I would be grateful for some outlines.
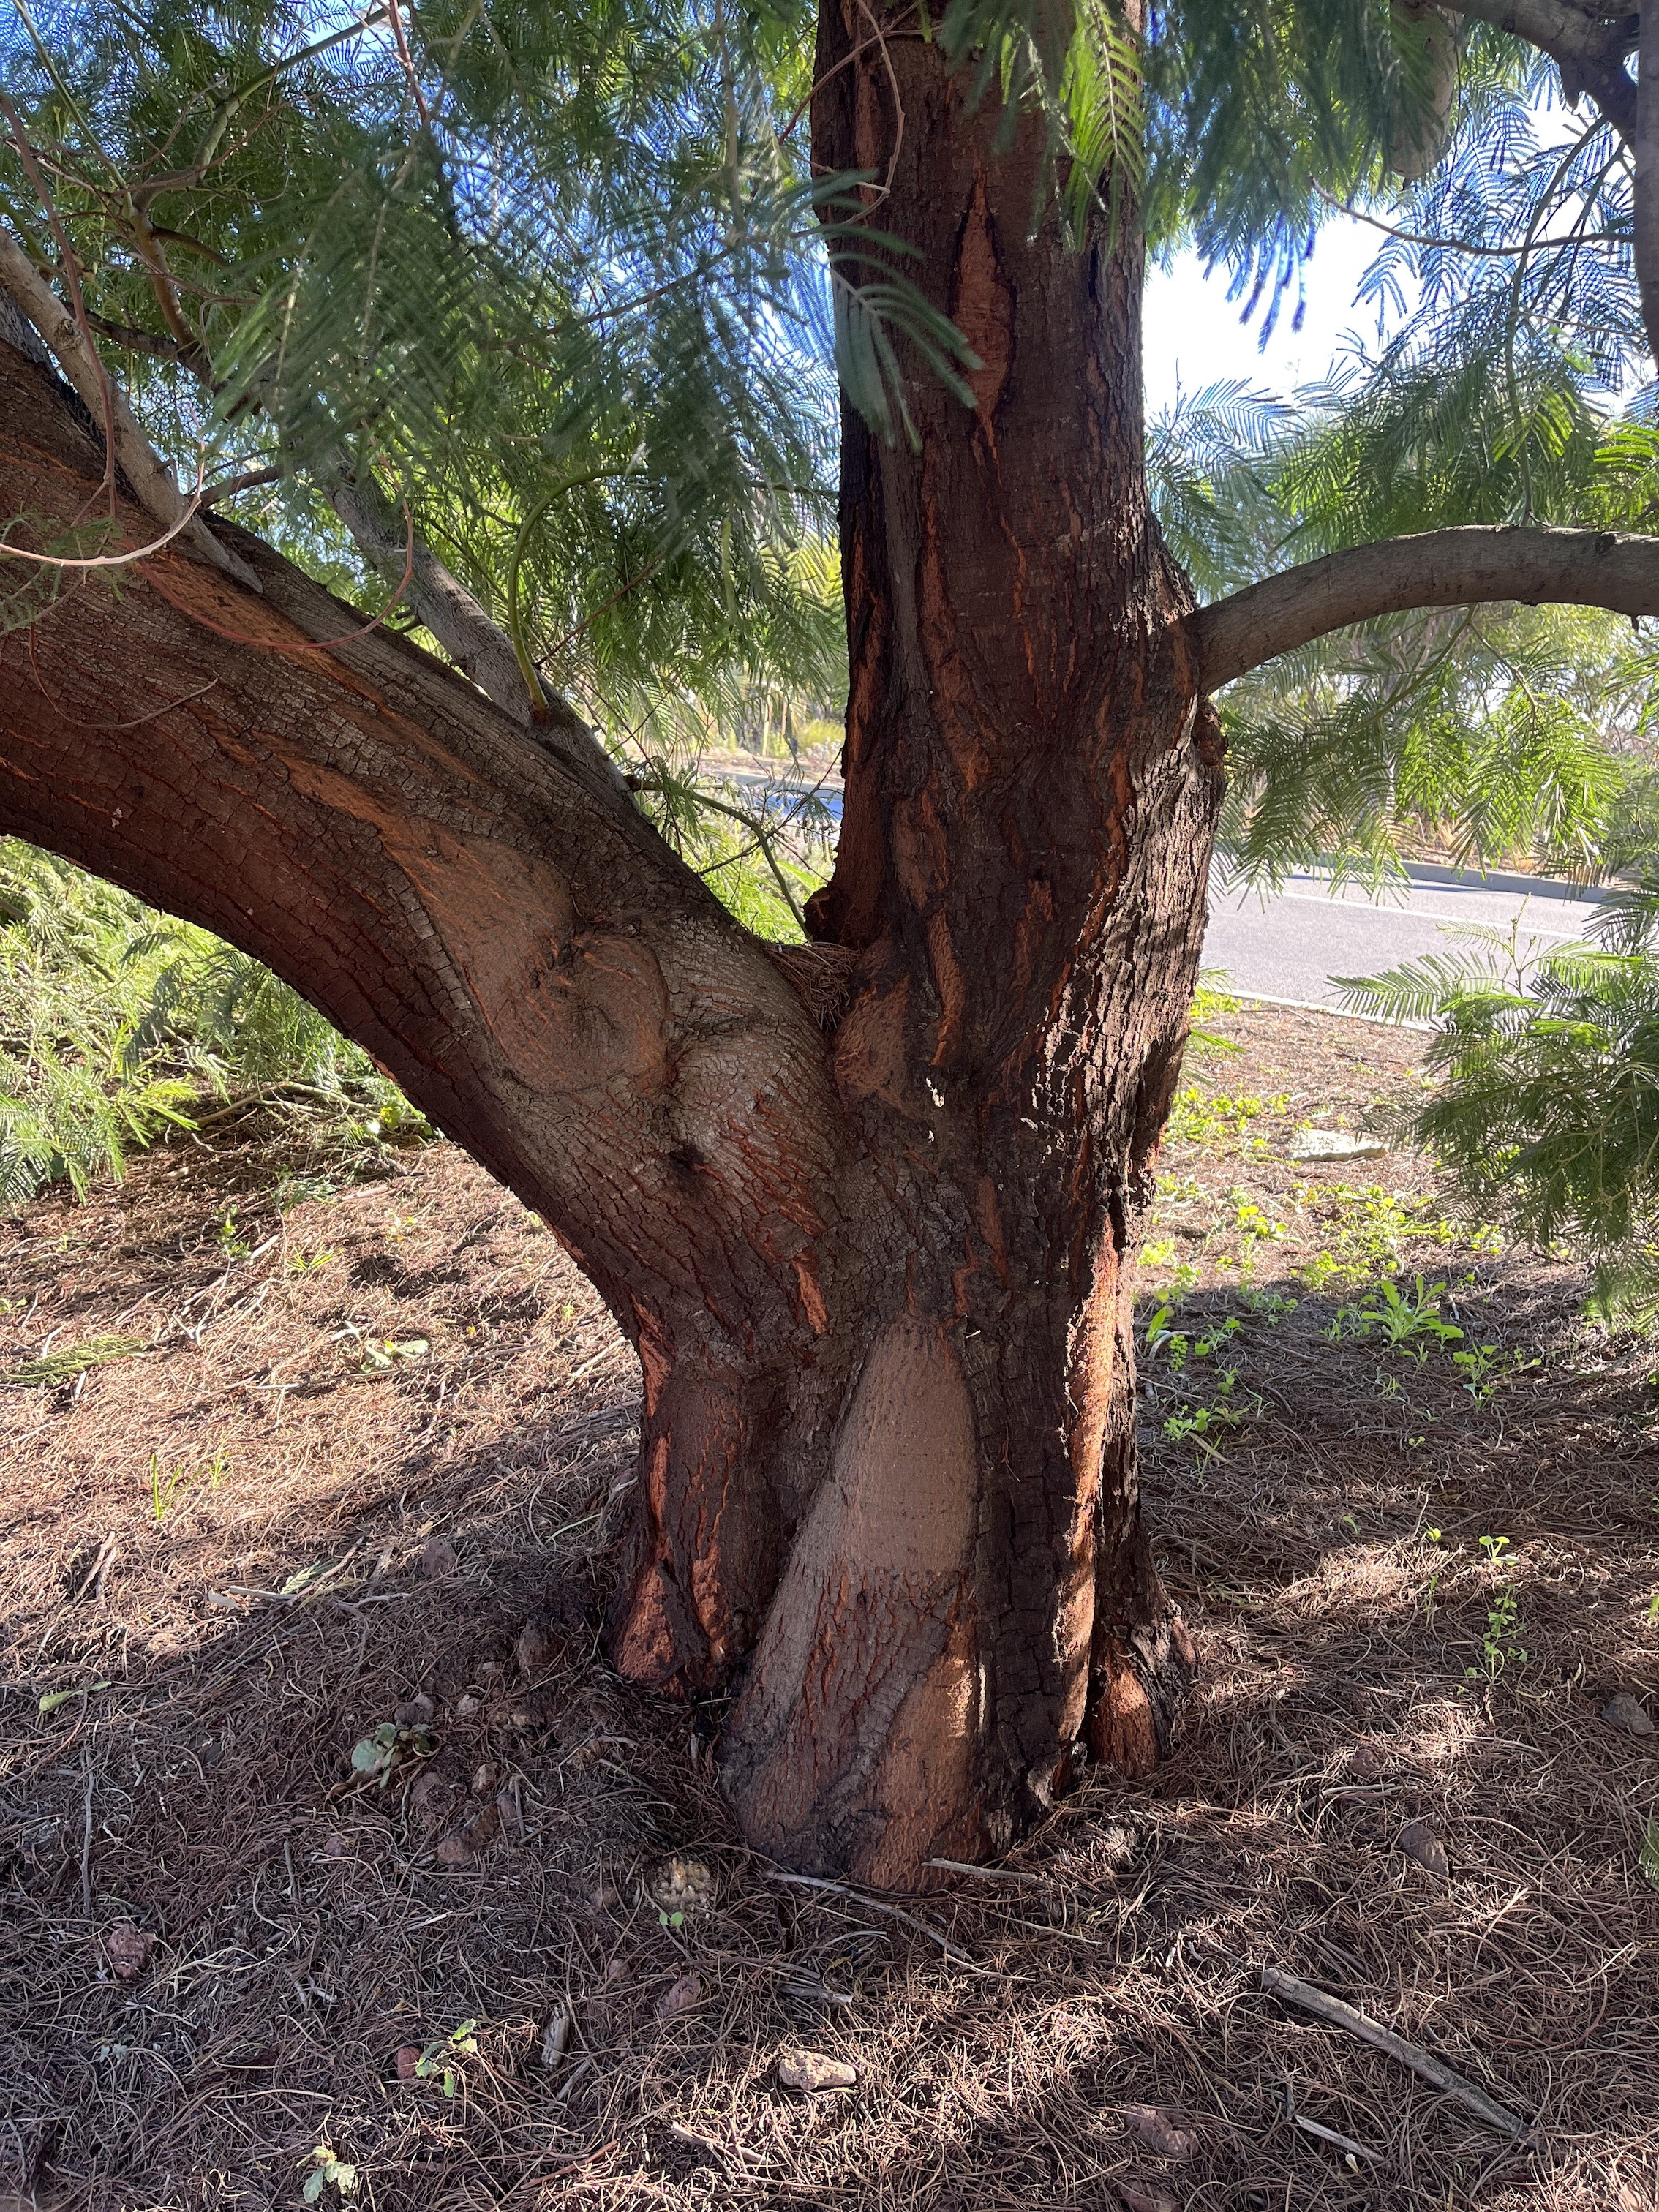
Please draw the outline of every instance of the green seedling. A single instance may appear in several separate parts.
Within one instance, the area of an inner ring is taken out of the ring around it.
[[[1410,1294],[1402,1294],[1395,1283],[1386,1279],[1376,1286],[1370,1298],[1358,1309],[1352,1325],[1355,1335],[1379,1334],[1389,1350],[1402,1352],[1423,1364],[1431,1348],[1462,1341],[1462,1328],[1439,1318],[1439,1300],[1448,1285],[1443,1281],[1428,1287],[1419,1274]]]
[[[432,1731],[422,1726],[403,1726],[391,1721],[379,1724],[370,1735],[356,1744],[349,1757],[352,1768],[366,1783],[373,1781],[384,1790],[398,1767],[409,1759],[429,1758],[438,1747]]]
[[[1176,1330],[1170,1326],[1171,1304],[1166,1300],[1159,1305],[1148,1321],[1145,1342],[1148,1358],[1161,1352],[1172,1370],[1178,1371],[1184,1364],[1190,1349],[1190,1339],[1188,1334]]]
[[[84,1698],[107,1690],[112,1686],[111,1680],[105,1680],[88,1685],[43,1693],[39,1701],[39,1712],[43,1717],[48,1716],[66,1704],[78,1698]]]
[[[1490,1608],[1482,1634],[1481,1651],[1485,1678],[1494,1682],[1508,1666],[1525,1667],[1529,1656],[1518,1642],[1518,1607],[1515,1590],[1507,1587],[1499,1591]],[[1486,1535],[1479,1540],[1490,1565],[1495,1568],[1503,1552],[1510,1545],[1506,1535]],[[1481,1679],[1482,1668],[1466,1668],[1466,1681]]]
[[[166,1468],[158,1454],[151,1452],[149,1472],[154,1520],[159,1525],[170,1510],[192,1491],[204,1484],[210,1492],[218,1490],[230,1469],[230,1462],[222,1446],[218,1448],[210,1460],[193,1465],[183,1462]]]
[[[445,2098],[453,2100],[461,2080],[461,2061],[477,2055],[478,2046],[475,2032],[478,2024],[476,2019],[467,2019],[445,2038],[427,2044],[416,2066],[416,2077],[425,2079],[441,2074]]]
[[[423,1337],[402,1340],[371,1338],[364,1341],[360,1372],[368,1375],[383,1373],[398,1365],[416,1363],[425,1358],[430,1351],[430,1340]]]
[[[234,1209],[228,1209],[218,1225],[216,1233],[222,1257],[232,1261],[246,1257],[252,1248],[249,1241],[236,1222]]]
[[[1542,1364],[1539,1358],[1525,1358],[1504,1354],[1498,1346],[1491,1345],[1468,1346],[1452,1355],[1454,1364],[1463,1375],[1463,1386],[1478,1407],[1490,1401],[1500,1381],[1511,1381]]]
[[[310,2155],[313,2170],[307,2175],[301,2189],[302,2201],[308,2205],[316,2205],[326,2187],[333,2186],[342,2197],[356,2192],[358,2179],[356,2166],[339,2160],[330,2145],[322,2142],[315,2147]]]
[[[331,1250],[321,1249],[308,1252],[297,1249],[288,1253],[284,1262],[285,1271],[289,1275],[300,1276],[319,1270],[331,1263],[337,1256]]]
[[[1176,1093],[1165,1133],[1168,1140],[1188,1142],[1200,1146],[1218,1146],[1230,1139],[1250,1135],[1252,1123],[1264,1114],[1283,1114],[1289,1110],[1290,1098],[1288,1092],[1271,1097],[1209,1092],[1193,1084]]]

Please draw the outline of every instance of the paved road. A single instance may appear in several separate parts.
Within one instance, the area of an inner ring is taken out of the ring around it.
[[[1594,898],[1566,897],[1480,883],[1419,881],[1377,902],[1356,886],[1334,890],[1327,878],[1311,872],[1290,878],[1282,893],[1265,899],[1255,891],[1212,890],[1204,965],[1224,971],[1234,988],[1245,994],[1329,1005],[1340,1002],[1333,976],[1370,974],[1431,951],[1458,951],[1460,942],[1447,927],[1479,923],[1506,929],[1519,921],[1522,944],[1537,948],[1581,934],[1597,910]]]

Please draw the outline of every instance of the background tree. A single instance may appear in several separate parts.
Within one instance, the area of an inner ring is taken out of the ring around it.
[[[690,1697],[731,1693],[720,1757],[745,1832],[778,1856],[890,1881],[1000,1846],[1088,1753],[1139,1771],[1166,1748],[1194,1656],[1154,1573],[1134,1488],[1132,1273],[1200,944],[1225,749],[1210,693],[1286,654],[1294,677],[1231,713],[1236,838],[1271,866],[1311,823],[1346,820],[1361,843],[1401,801],[1413,672],[1448,660],[1401,612],[1517,599],[1659,611],[1659,544],[1608,526],[1633,507],[1594,416],[1639,334],[1650,174],[1630,21],[1560,3],[1446,10],[1347,3],[1119,15],[1103,4],[823,5],[815,32],[797,9],[380,4],[361,15],[157,5],[23,15],[8,48],[0,444],[10,592],[0,672],[0,822],[268,961],[557,1230],[638,1346],[645,1380],[639,1516],[610,1646],[633,1680]],[[1480,252],[1508,270],[1502,377],[1472,371],[1462,412],[1407,402],[1475,342],[1483,287],[1425,288],[1413,336],[1279,441],[1160,473],[1209,562],[1317,556],[1200,610],[1153,518],[1139,393],[1139,300],[1146,247],[1193,235],[1273,306],[1334,202],[1415,211],[1443,161],[1484,177]],[[836,870],[788,946],[744,928],[666,840],[688,801],[639,732],[757,670],[821,682],[834,651],[813,546],[835,436],[830,359],[841,376],[838,518],[848,676],[846,799]],[[1504,137],[1544,72],[1590,106],[1587,143],[1543,196],[1512,189]],[[1543,253],[1564,252],[1581,322],[1591,266],[1624,323],[1586,354],[1552,289],[1530,289]],[[1492,757],[1438,746],[1437,803],[1461,805]],[[1322,657],[1319,640],[1364,621],[1363,665]]]

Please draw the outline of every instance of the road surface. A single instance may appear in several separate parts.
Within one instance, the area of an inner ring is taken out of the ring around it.
[[[1312,872],[1293,875],[1277,896],[1212,886],[1210,921],[1203,955],[1205,968],[1224,971],[1231,987],[1244,995],[1316,1004],[1340,1003],[1333,977],[1371,974],[1430,951],[1458,951],[1457,927],[1477,923],[1508,930],[1518,922],[1522,948],[1539,949],[1582,935],[1598,909],[1595,896],[1561,896],[1559,885],[1522,890],[1514,877],[1440,882],[1424,872],[1378,902],[1358,886],[1334,889],[1327,878]]]

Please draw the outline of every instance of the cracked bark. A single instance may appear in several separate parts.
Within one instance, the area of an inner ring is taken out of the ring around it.
[[[1421,598],[1425,545],[1364,550],[1200,614],[1160,544],[1145,487],[1139,365],[1141,255],[1130,223],[1071,250],[1051,222],[1030,229],[1041,154],[1035,131],[1000,149],[995,101],[975,113],[933,44],[902,36],[866,52],[863,0],[825,0],[813,125],[818,166],[891,178],[872,216],[918,252],[906,270],[960,322],[980,361],[966,408],[918,365],[908,376],[920,453],[844,422],[841,523],[851,670],[842,842],[805,948],[767,948],[744,934],[634,810],[460,676],[382,629],[317,653],[358,620],[257,539],[213,524],[215,541],[258,586],[174,550],[116,578],[18,576],[0,641],[0,823],[213,929],[266,961],[381,1060],[428,1113],[550,1221],[639,1348],[645,1389],[637,1516],[608,1630],[613,1660],[633,1680],[678,1696],[731,1695],[720,1752],[726,1790],[750,1839],[793,1864],[897,1883],[1006,1844],[1088,1754],[1138,1773],[1168,1750],[1194,1654],[1155,1573],[1135,1491],[1133,1268],[1199,956],[1222,760],[1205,688],[1304,635]],[[45,530],[80,512],[102,463],[49,372],[0,342],[0,511]],[[1449,598],[1646,590],[1653,549],[1575,532],[1440,532],[1432,574]]]

